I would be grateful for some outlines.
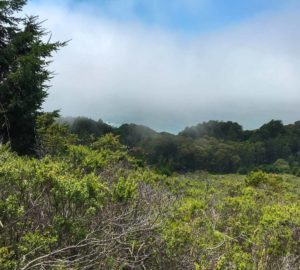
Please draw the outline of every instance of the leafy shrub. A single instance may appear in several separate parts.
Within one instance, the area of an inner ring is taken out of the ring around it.
[[[286,160],[282,159],[279,159],[275,161],[273,165],[274,171],[274,172],[279,173],[290,173],[291,169],[289,164]]]
[[[135,198],[136,196],[137,188],[137,184],[136,180],[129,177],[129,178],[120,177],[120,178],[114,189],[113,194],[114,198],[118,201],[127,201]]]
[[[92,263],[91,269],[120,269],[124,268],[145,269],[265,269],[269,270],[294,269],[298,268],[300,250],[298,238],[300,229],[299,178],[286,175],[267,174],[261,171],[253,172],[247,176],[233,175],[219,176],[201,172],[195,174],[175,175],[169,177],[158,174],[147,168],[139,168],[115,136],[107,135],[98,141],[91,147],[67,144],[65,150],[39,159],[19,156],[9,151],[7,146],[0,147],[0,247],[0,269],[8,270],[13,269],[81,269]]]

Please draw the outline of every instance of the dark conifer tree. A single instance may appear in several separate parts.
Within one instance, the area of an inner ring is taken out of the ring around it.
[[[52,74],[47,68],[50,62],[51,55],[66,43],[58,42],[45,41],[45,38],[49,35],[35,16],[23,17],[18,15],[26,3],[26,0],[12,0],[10,1],[0,1],[0,138],[3,143],[10,142],[12,149],[20,154],[33,154],[34,150],[36,134],[35,135],[36,118],[41,109],[42,104],[47,96],[48,82],[51,78]]]

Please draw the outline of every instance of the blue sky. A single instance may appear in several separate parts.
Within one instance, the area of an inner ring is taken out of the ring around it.
[[[296,5],[296,0],[204,0],[72,0],[67,2],[70,8],[76,8],[82,6],[89,6],[95,15],[100,15],[105,16],[115,20],[125,21],[132,20],[137,20],[145,24],[186,32],[196,33],[216,30],[225,26],[235,24],[264,12],[279,10]]]
[[[300,6],[296,0],[254,0],[248,1],[226,0],[99,0],[80,1],[76,0],[31,0],[26,8],[26,13],[40,15],[41,20],[47,19],[44,26],[52,32],[52,38],[58,40],[71,40],[68,46],[54,56],[54,61],[51,67],[57,75],[51,82],[52,86],[44,108],[48,110],[60,109],[64,116],[73,116],[82,115],[118,124],[129,122],[144,124],[156,129],[176,132],[188,125],[213,119],[238,121],[246,128],[253,129],[272,119],[281,119],[286,123],[299,120],[300,110]]]

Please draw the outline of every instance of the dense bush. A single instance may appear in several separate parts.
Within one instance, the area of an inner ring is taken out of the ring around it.
[[[135,268],[142,267],[146,262],[150,265],[160,265],[155,255],[163,246],[163,242],[158,235],[158,225],[168,207],[168,196],[150,184],[157,183],[157,176],[152,173],[147,173],[147,181],[143,181],[145,172],[138,170],[122,147],[115,149],[118,144],[114,137],[109,135],[99,140],[95,145],[96,150],[81,146],[69,145],[67,150],[59,155],[45,157],[40,160],[26,157],[20,157],[1,146],[0,161],[0,184],[2,188],[0,192],[1,234],[0,247],[0,269],[82,269],[86,267],[90,269],[118,269],[126,266]]]
[[[114,136],[108,134],[97,141],[90,147],[66,143],[59,153],[48,152],[40,159],[18,156],[3,145],[0,149],[0,246],[0,269],[195,269],[298,269],[300,252],[299,237],[300,225],[299,178],[265,173],[260,171],[251,173],[246,177],[234,175],[220,176],[199,173],[167,177],[153,172],[145,167],[141,168]],[[47,138],[47,129],[43,129],[43,135]]]
[[[190,175],[184,178],[181,176],[167,179],[167,183],[171,190],[181,198],[174,206],[173,215],[165,225],[163,234],[171,254],[176,254],[178,269],[271,269],[298,269],[300,264],[299,257],[300,252],[299,235],[300,224],[299,179],[282,178],[276,175],[269,175],[262,172],[251,173],[244,181],[242,176],[230,175],[226,176]]]

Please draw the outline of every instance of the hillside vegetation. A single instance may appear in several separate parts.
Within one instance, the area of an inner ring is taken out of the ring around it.
[[[3,145],[0,149],[0,221],[0,269],[180,269],[298,269],[300,264],[300,244],[299,240],[300,226],[300,178],[289,175],[266,174],[260,171],[251,173],[247,176],[231,175],[212,175],[201,172],[190,174],[175,175],[167,177],[140,166],[140,162],[130,156],[124,146],[111,134],[103,136],[88,147],[75,143],[76,139],[66,128],[53,122],[50,126],[39,129],[43,155],[39,158],[21,157],[13,153]],[[59,147],[53,148],[54,143]]]
[[[163,173],[170,174],[173,172],[188,172],[200,170],[205,170],[214,173],[248,173],[255,169],[259,169],[266,172],[279,173],[289,173],[300,176],[300,121],[293,124],[284,125],[280,120],[273,120],[263,125],[259,129],[253,130],[243,130],[242,126],[235,122],[211,121],[202,123],[192,127],[186,128],[177,135],[164,132],[159,133],[145,126],[133,124],[124,124],[119,127],[114,127],[107,124],[101,120],[97,121],[83,117],[72,118],[65,121],[69,126],[72,133],[78,135],[82,144],[89,144],[96,138],[105,134],[110,133],[120,136],[120,140],[123,144],[127,145],[134,156],[146,162],[147,164],[155,167]]]

